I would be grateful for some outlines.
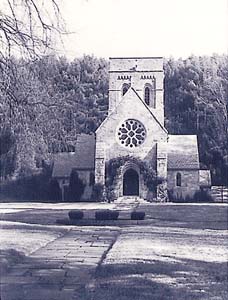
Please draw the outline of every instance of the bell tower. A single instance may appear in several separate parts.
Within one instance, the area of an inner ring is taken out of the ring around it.
[[[109,115],[116,108],[130,87],[134,88],[144,103],[162,125],[164,125],[164,118],[163,81],[164,77],[163,64],[163,57],[132,57],[130,58],[110,58],[109,83]]]

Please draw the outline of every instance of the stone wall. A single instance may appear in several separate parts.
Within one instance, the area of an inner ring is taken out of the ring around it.
[[[168,170],[167,176],[168,190],[173,190],[174,194],[178,197],[182,196],[183,197],[189,196],[193,196],[196,191],[200,189],[199,186],[199,170]],[[181,186],[177,186],[176,183],[176,177],[177,173],[181,173]]]
[[[96,132],[96,158],[100,158],[102,149],[104,149],[103,158],[106,154],[106,161],[114,157],[129,155],[137,156],[142,159],[146,158],[146,157],[153,147],[158,143],[163,142],[167,143],[167,132],[159,124],[153,117],[147,109],[141,102],[136,95],[131,89],[125,96],[121,102],[118,106],[106,119],[101,125]],[[123,146],[119,143],[117,132],[118,129],[121,125],[126,119],[134,119],[138,120],[145,126],[146,132],[146,138],[144,142],[141,146],[130,149]]]
[[[139,158],[139,159],[149,161],[153,167],[157,168],[157,145],[164,145],[161,147],[159,146],[159,154],[159,175],[166,177],[167,155],[165,151],[167,143],[167,133],[162,127],[154,118],[134,92],[131,89],[126,95],[118,106],[106,119],[97,130],[96,135],[96,161],[95,165],[96,183],[104,184],[105,180],[105,162],[109,161],[110,159],[128,155]],[[135,119],[140,121],[144,126],[146,130],[146,137],[144,142],[140,146],[131,148],[121,145],[117,133],[120,126],[126,119]],[[145,198],[145,190],[143,194]]]
[[[156,196],[153,192],[149,191],[147,186],[145,185],[143,176],[140,172],[139,166],[131,162],[127,162],[122,166],[120,167],[115,178],[112,186],[113,192],[115,199],[116,199],[119,197],[123,196],[123,181],[124,175],[127,170],[131,169],[135,170],[138,174],[139,178],[139,197],[142,198],[152,201],[155,197]]]
[[[163,58],[130,58],[126,59],[122,58],[114,58],[110,59],[109,84],[109,113],[117,107],[120,102],[122,98],[122,87],[124,83],[128,84],[134,88],[142,99],[144,98],[144,88],[146,84],[152,84],[155,78],[155,90],[156,108],[151,108],[149,107],[159,121],[164,125],[164,117],[163,94],[163,82],[164,78],[163,65]]]
[[[105,165],[106,153],[105,149],[106,149],[105,139],[99,138],[101,139],[97,139],[96,145],[96,149],[95,154],[96,155],[95,160],[95,182],[104,185],[105,183]]]
[[[86,170],[79,170],[77,171],[79,179],[81,179],[83,183],[84,185],[85,183],[85,188],[83,194],[81,198],[81,201],[85,200],[89,200],[91,196],[93,188],[93,184],[90,181],[91,177],[90,179],[91,174],[94,174],[94,171]]]
[[[96,148],[95,177],[96,183],[105,184],[105,165],[110,159],[129,155],[149,162],[155,169],[158,168],[158,175],[167,178],[167,132],[164,128],[163,85],[164,74],[163,69],[163,58],[110,58],[110,64],[109,97],[109,112],[108,116],[96,131]],[[146,131],[146,137],[144,141],[140,146],[129,148],[121,144],[118,135],[118,130],[123,123],[129,119],[139,120],[143,125]],[[155,81],[156,108],[148,107],[143,101],[144,95],[144,88],[147,83],[151,84]],[[139,178],[140,186],[139,190],[140,196],[146,199],[153,199],[155,195],[147,190],[141,175],[139,172]],[[115,181],[114,194],[118,197],[123,195],[123,171],[117,177]],[[124,82],[131,86],[124,96],[122,94],[122,89]]]

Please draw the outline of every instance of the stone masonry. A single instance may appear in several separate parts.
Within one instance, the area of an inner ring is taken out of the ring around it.
[[[162,185],[157,187],[157,197],[156,201],[167,201],[167,187],[185,195],[189,193],[192,194],[199,188],[199,170],[197,140],[193,137],[183,136],[183,140],[180,135],[172,138],[173,143],[169,144],[169,136],[167,131],[164,126],[164,111],[163,88],[164,71],[163,70],[163,59],[159,57],[153,57],[139,58],[136,57],[132,58],[110,58],[109,85],[109,110],[108,115],[96,132],[95,182],[105,184],[105,164],[111,159],[126,156],[132,156],[142,160],[153,166],[156,172],[158,177],[163,179]],[[124,190],[124,175],[127,169],[136,170],[138,177],[139,191],[137,196],[151,200],[155,195],[151,195],[144,183],[139,170],[137,170],[137,166],[129,166],[128,168],[124,167],[115,180],[115,185],[114,192],[117,198],[123,196]],[[183,177],[181,186],[177,187],[176,176],[175,168],[179,163],[179,155],[183,165],[187,160],[188,164],[185,171],[182,165],[181,177]],[[174,161],[170,165],[169,161],[170,157]],[[190,164],[193,157],[196,163]],[[134,126],[140,128],[134,132]],[[184,146],[182,150],[182,144],[185,140]],[[143,130],[143,136],[139,135]],[[171,150],[171,156],[168,154]],[[175,147],[179,150],[176,152]]]

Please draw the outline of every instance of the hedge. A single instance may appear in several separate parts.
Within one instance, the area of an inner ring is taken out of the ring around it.
[[[131,220],[143,220],[145,217],[145,212],[143,211],[133,211],[131,214]]]
[[[119,211],[111,210],[99,210],[101,211],[96,211],[95,214],[95,219],[98,220],[117,220],[119,215]]]
[[[84,214],[82,210],[73,210],[69,211],[68,215],[71,220],[79,220],[83,219]]]

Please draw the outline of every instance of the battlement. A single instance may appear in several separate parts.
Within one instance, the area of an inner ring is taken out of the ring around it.
[[[163,58],[161,57],[130,57],[126,58],[118,57],[113,57],[115,58],[110,58],[110,68],[109,72],[163,72]]]

